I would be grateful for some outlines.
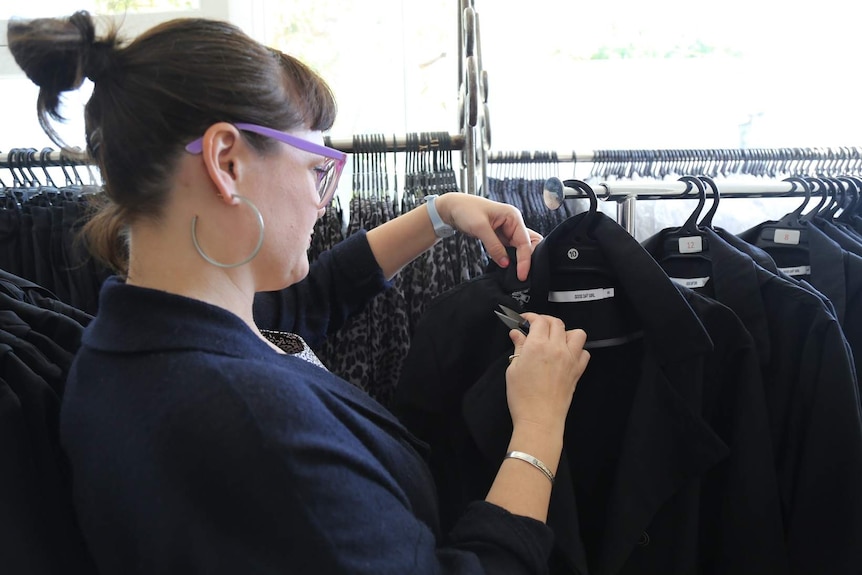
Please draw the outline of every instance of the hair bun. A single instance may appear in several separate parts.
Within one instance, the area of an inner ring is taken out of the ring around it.
[[[28,77],[43,90],[53,103],[53,95],[80,87],[84,77],[94,80],[103,77],[111,68],[117,36],[113,33],[103,40],[96,40],[94,21],[87,11],[80,11],[67,18],[42,18],[30,20],[10,20],[7,34],[10,51],[18,64]]]
[[[81,63],[81,74],[95,82],[104,77],[110,72],[114,58],[114,49],[116,42],[113,36],[105,40],[96,40],[94,23],[89,13],[85,11],[78,11],[69,18],[69,23],[79,30],[82,44]]]
[[[83,75],[95,82],[109,75],[112,71],[115,58],[114,46],[114,42],[97,41],[90,44],[89,48],[84,55],[82,69]]]

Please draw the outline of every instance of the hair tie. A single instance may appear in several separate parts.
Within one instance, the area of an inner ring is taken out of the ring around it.
[[[101,41],[97,41],[92,43],[87,50],[83,65],[83,75],[95,82],[107,77],[112,72],[114,61],[114,47],[112,43]]]

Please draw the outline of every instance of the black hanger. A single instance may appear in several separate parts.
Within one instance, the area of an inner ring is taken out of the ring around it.
[[[712,192],[713,203],[706,215],[701,220],[698,225],[699,228],[706,228],[713,229],[713,218],[719,205],[720,199],[720,193],[717,185],[711,177],[707,176],[698,176],[698,178],[708,186],[709,186]]]
[[[850,176],[840,176],[838,179],[845,182],[848,186],[846,196],[849,196],[849,201],[845,201],[844,205],[842,205],[842,213],[837,216],[836,220],[843,223],[848,224],[851,222],[859,203],[860,195],[860,191],[862,191],[862,181],[858,178]]]
[[[812,192],[820,194],[820,199],[815,207],[799,217],[801,222],[812,222],[814,218],[819,215],[826,204],[834,197],[835,191],[835,187],[833,183],[826,178],[816,177],[805,178],[814,185]]]
[[[564,186],[574,189],[586,195],[589,200],[589,209],[585,212],[567,219],[552,230],[548,237],[555,238],[550,247],[552,270],[563,272],[583,272],[586,284],[602,278],[611,279],[613,275],[598,243],[592,235],[592,228],[598,220],[598,200],[592,186],[580,180],[572,179],[562,182],[557,178],[549,178],[545,187],[558,188],[562,196]]]
[[[708,243],[703,233],[698,227],[697,222],[705,205],[706,197],[704,182],[694,176],[687,175],[679,178],[678,180],[686,183],[686,189],[681,196],[687,196],[694,188],[698,192],[698,205],[683,225],[678,228],[669,228],[662,231],[662,255],[658,258],[660,262],[673,258],[709,259],[708,254]]]
[[[47,157],[53,150],[49,147],[45,147],[40,151],[39,156],[39,163],[45,176],[47,184],[52,187],[57,187],[52,178],[47,170],[47,164],[48,162]]]
[[[578,242],[586,242],[594,240],[591,235],[592,226],[595,220],[598,209],[598,202],[597,197],[592,187],[588,184],[580,180],[572,179],[563,182],[564,185],[575,189],[584,192],[587,196],[589,200],[589,206],[588,210],[576,227],[572,229],[570,237]]]
[[[827,221],[832,221],[840,208],[845,202],[849,193],[849,189],[850,185],[846,182],[836,177],[831,177],[826,179],[834,185],[834,193],[830,202],[826,207],[821,210],[819,216]]]

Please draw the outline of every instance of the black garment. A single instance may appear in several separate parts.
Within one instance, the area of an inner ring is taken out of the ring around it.
[[[722,228],[716,227],[712,230],[726,242],[739,251],[749,256],[761,267],[768,271],[804,288],[818,297],[829,310],[832,315],[837,318],[837,314],[832,304],[826,296],[812,286],[808,281],[796,277],[790,276],[781,271],[778,266],[769,254],[763,250],[745,241],[733,234]]]
[[[90,314],[97,313],[99,287],[110,274],[109,270],[97,262],[93,257],[89,255],[84,244],[80,241],[79,236],[81,229],[89,214],[87,204],[84,200],[62,202],[62,236],[59,241],[62,249],[62,266],[66,273],[70,294],[69,304]]]
[[[59,446],[58,415],[67,371],[73,355],[79,346],[83,328],[78,319],[84,319],[85,313],[73,319],[51,309],[49,291],[8,273],[0,273],[0,429],[0,554],[3,572],[43,575],[95,573],[95,567],[83,540],[72,505],[68,468]]]
[[[548,303],[549,292],[593,286],[578,285],[584,272],[551,267],[568,251],[565,234],[583,218],[577,215],[556,228],[533,252],[529,283],[516,281],[513,265],[506,271],[496,270],[447,292],[429,308],[416,332],[396,392],[395,410],[410,430],[431,445],[431,466],[437,481],[444,523],[452,520],[470,498],[486,493],[504,455],[512,428],[505,395],[506,355],[512,352],[506,329],[492,313],[498,303],[563,318],[568,328],[584,327],[588,334],[601,332],[600,324],[609,323],[643,332],[643,337],[618,347],[591,348],[592,360],[576,391],[566,427],[563,453],[551,499],[548,523],[556,534],[552,573],[779,573],[786,570],[777,488],[772,464],[763,391],[751,338],[728,308],[674,285],[635,240],[613,221],[598,213],[594,233],[609,266],[606,287],[615,287],[614,298],[586,303]]]
[[[814,225],[805,226],[808,244],[808,259],[803,261],[795,250],[787,256],[783,251],[767,249],[780,268],[810,266],[810,276],[803,276],[819,291],[830,300],[848,343],[852,351],[855,366],[862,365],[862,258],[845,250]],[[759,226],[740,234],[740,238],[751,243],[755,242],[760,232]]]
[[[703,230],[709,249],[709,261],[683,257],[663,261],[662,266],[676,278],[710,278],[698,291],[726,305],[734,311],[754,338],[759,356],[769,413],[772,440],[792,573],[854,573],[862,571],[862,547],[853,542],[862,541],[862,424],[852,362],[837,321],[818,297],[788,280],[766,271],[711,230]],[[659,262],[663,260],[661,232],[644,242],[644,246]]]
[[[843,249],[857,255],[862,256],[862,243],[858,236],[852,236],[842,229],[830,221],[816,216],[813,220],[813,224],[819,228],[825,235],[837,243]]]
[[[20,240],[20,229],[21,223],[20,210],[6,208],[0,210],[0,269],[4,269],[11,273],[20,274],[22,270],[22,256],[23,252]]]
[[[53,291],[55,287],[54,274],[52,267],[51,250],[51,208],[46,206],[30,205],[29,210],[32,215],[32,259],[34,266],[34,275],[27,277],[47,289]]]

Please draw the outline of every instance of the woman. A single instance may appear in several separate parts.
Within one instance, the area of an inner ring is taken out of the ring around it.
[[[504,245],[517,248],[519,277],[527,275],[532,244],[538,241],[514,208],[464,194],[448,194],[371,231],[352,236],[309,268],[306,254],[313,227],[335,190],[344,155],[320,144],[336,113],[333,97],[324,82],[299,61],[259,45],[229,24],[192,18],[159,25],[123,48],[114,32],[97,39],[90,15],[81,11],[69,18],[10,22],[7,39],[17,62],[40,88],[38,107],[42,126],[56,139],[50,120],[57,117],[59,95],[90,77],[95,87],[86,109],[87,144],[101,171],[110,203],[88,222],[89,248],[119,273],[103,285],[97,317],[88,328],[67,384],[61,416],[61,440],[72,469],[75,505],[86,540],[102,573],[457,573],[544,572],[551,536],[544,522],[561,447],[564,419],[577,381],[589,358],[581,330],[566,332],[560,320],[530,314],[530,335],[511,332],[515,348],[506,381],[514,429],[509,450],[485,501],[475,503],[451,534],[437,533],[434,487],[419,446],[392,415],[369,397],[321,367],[305,341],[318,342],[381,290],[398,270],[433,244],[448,226],[480,238],[497,264],[508,266]]]

